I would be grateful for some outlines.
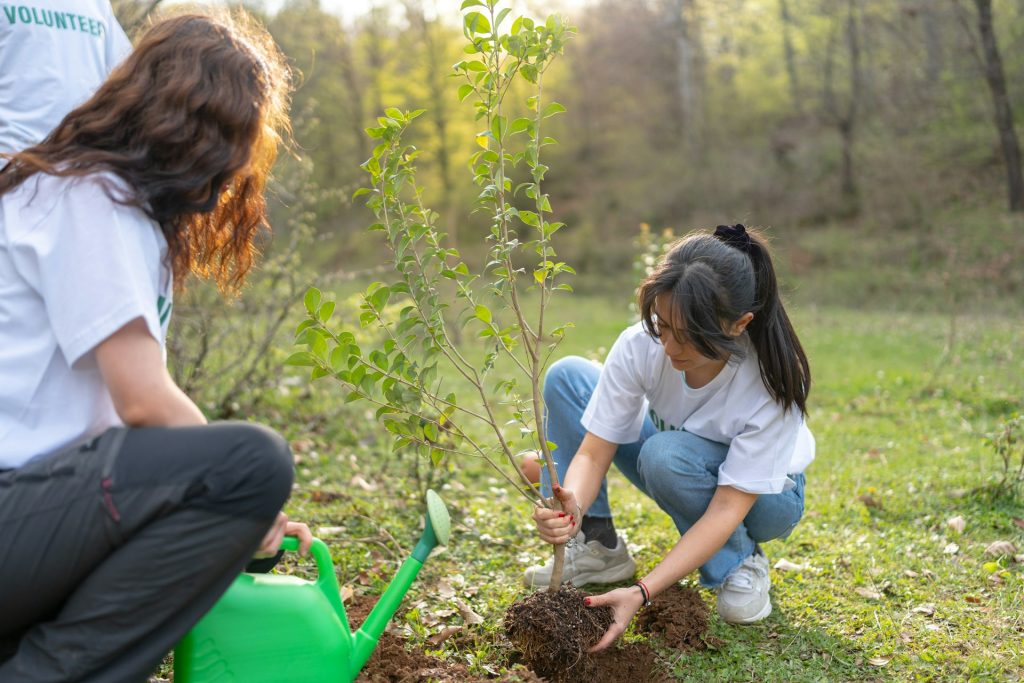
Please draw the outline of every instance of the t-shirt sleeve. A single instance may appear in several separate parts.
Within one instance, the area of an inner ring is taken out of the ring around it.
[[[644,419],[645,392],[640,380],[643,375],[640,365],[643,359],[638,351],[635,335],[630,328],[621,334],[613,346],[603,367],[596,387],[581,419],[581,423],[587,431],[603,439],[618,444],[631,443],[639,439]]]
[[[719,469],[718,484],[731,486],[750,493],[763,494],[775,494],[791,488],[794,484],[787,475],[803,421],[802,413],[795,408],[784,412],[781,405],[769,398],[756,410],[741,433],[732,439],[727,455]]]
[[[142,318],[152,336],[159,342],[162,334],[157,308],[157,293],[151,269],[159,266],[151,263],[143,240],[153,239],[154,225],[141,211],[114,203],[107,195],[101,183],[92,177],[68,181],[48,180],[37,185],[36,195],[21,208],[18,234],[10,236],[15,264],[20,273],[44,300],[50,325],[69,366],[73,366],[101,342],[132,320]],[[43,198],[48,191],[60,192],[56,199]]]

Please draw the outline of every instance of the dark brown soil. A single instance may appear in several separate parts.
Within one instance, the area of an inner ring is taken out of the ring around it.
[[[429,682],[448,683],[493,683],[493,680],[471,674],[465,665],[450,662],[428,655],[419,648],[408,649],[404,640],[396,635],[385,632],[357,679],[357,683],[425,683]],[[357,628],[370,612],[376,600],[368,596],[354,596],[351,602],[345,605],[352,629]],[[543,683],[529,670],[511,672],[503,676],[502,681],[524,683]]]
[[[583,605],[584,593],[568,587],[556,594],[536,593],[513,605],[505,615],[505,628],[509,638],[524,656],[524,662],[538,674],[555,683],[585,680],[589,683],[617,683],[621,681],[667,682],[673,680],[661,667],[655,651],[645,643],[618,644],[593,656],[587,653],[588,648],[598,641],[612,621],[610,609],[588,608]],[[675,650],[689,651],[707,649],[710,612],[698,592],[692,589],[674,586],[657,597],[652,605],[637,615],[637,627],[641,632],[653,635]]]
[[[636,618],[637,628],[642,632],[659,636],[664,643],[671,648],[686,651],[708,649],[707,634],[710,616],[710,610],[697,591],[693,589],[674,585],[656,597],[652,602],[651,606],[639,612]]]
[[[523,656],[525,664],[539,675],[556,683],[593,679],[595,663],[586,651],[599,641],[613,621],[611,607],[588,608],[583,603],[586,594],[568,585],[555,593],[544,591],[532,594],[513,604],[505,613],[504,624],[506,633],[512,643]]]
[[[654,649],[646,643],[618,643],[605,651],[592,655],[586,652],[604,634],[612,620],[610,609],[590,608],[583,605],[585,594],[573,588],[566,588],[555,594],[543,592],[533,594],[511,606],[505,616],[505,630],[510,640],[523,655],[523,662],[534,671],[518,670],[502,675],[501,680],[528,683],[584,681],[588,683],[670,683],[673,679],[664,669]],[[490,683],[495,680],[471,674],[465,665],[450,662],[428,655],[420,648],[408,648],[406,640],[386,632],[357,680],[361,683]],[[653,636],[674,650],[690,651],[707,649],[710,640],[707,635],[710,611],[696,590],[675,586],[658,596],[650,607],[637,614],[636,626],[639,631]],[[355,596],[346,607],[353,629],[363,621],[375,602],[373,597]]]

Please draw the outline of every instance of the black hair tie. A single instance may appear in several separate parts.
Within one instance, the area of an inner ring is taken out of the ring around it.
[[[744,225],[740,224],[734,225],[718,225],[713,235],[726,244],[749,254],[751,250],[752,240]]]

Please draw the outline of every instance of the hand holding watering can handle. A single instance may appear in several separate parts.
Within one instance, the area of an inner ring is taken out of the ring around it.
[[[332,604],[339,613],[344,614],[341,604],[339,588],[329,548],[319,539],[314,537],[312,541],[311,552],[316,564],[318,576],[316,585]],[[299,541],[297,537],[287,536],[282,541],[281,548],[286,551],[297,552],[299,548]]]

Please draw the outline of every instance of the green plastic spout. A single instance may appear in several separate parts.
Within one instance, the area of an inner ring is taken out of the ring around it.
[[[440,497],[431,490],[427,492],[427,511],[425,529],[413,551],[412,556],[405,560],[401,567],[358,631],[353,634],[353,644],[352,657],[349,664],[350,680],[354,680],[371,655],[388,623],[400,605],[430,553],[438,545],[446,545],[449,537],[450,529],[450,517]]]

